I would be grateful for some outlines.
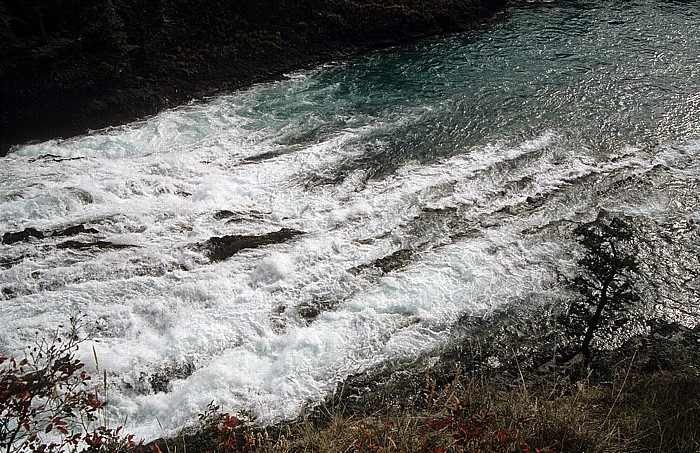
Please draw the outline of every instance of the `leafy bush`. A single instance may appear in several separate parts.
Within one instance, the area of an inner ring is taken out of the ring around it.
[[[98,424],[99,416],[106,404],[98,395],[97,389],[90,385],[91,377],[84,369],[84,364],[74,357],[81,340],[78,336],[80,319],[72,318],[68,331],[63,335],[58,331],[48,338],[38,339],[25,358],[18,361],[15,357],[0,357],[0,447],[5,453],[22,452],[44,453],[53,452],[118,452],[135,451],[142,446],[133,441],[133,435],[123,435],[121,426],[113,429]]]
[[[245,451],[249,443],[245,436],[244,429],[244,421],[238,417],[220,411],[220,407],[212,402],[208,406],[206,412],[198,414],[201,425],[202,434],[209,436],[211,446],[216,452],[227,453],[231,453],[241,451]]]

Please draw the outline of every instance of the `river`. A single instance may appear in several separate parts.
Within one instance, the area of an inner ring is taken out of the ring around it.
[[[679,247],[697,243],[700,208],[700,2],[651,0],[567,1],[518,2],[487,26],[468,32],[418,41],[292,73],[279,80],[166,111],[143,121],[68,139],[16,146],[0,165],[0,234],[34,229],[43,234],[0,245],[0,353],[16,354],[78,313],[85,313],[92,327],[78,354],[91,371],[98,367],[107,372],[110,419],[140,437],[157,438],[192,422],[211,400],[232,413],[245,408],[267,423],[296,416],[304,404],[320,401],[348,376],[391,361],[421,357],[447,344],[458,321],[514,304],[527,307],[551,302],[562,296],[556,274],[572,267],[572,224],[593,220],[601,209],[657,225]],[[260,236],[285,228],[301,234],[214,260],[206,251],[210,237]]]

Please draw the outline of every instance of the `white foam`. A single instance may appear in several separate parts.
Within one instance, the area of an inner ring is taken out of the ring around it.
[[[296,265],[293,259],[287,255],[279,254],[274,254],[267,257],[260,262],[251,273],[251,281],[254,285],[259,284],[270,284],[288,277],[294,274]]]

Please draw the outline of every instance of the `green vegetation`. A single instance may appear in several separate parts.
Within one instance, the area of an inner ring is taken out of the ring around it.
[[[580,341],[579,350],[584,355],[585,363],[589,365],[592,355],[592,343],[596,334],[603,329],[621,328],[629,320],[629,311],[641,299],[634,288],[635,277],[639,271],[633,226],[620,217],[609,219],[604,215],[599,215],[596,221],[578,226],[574,232],[584,250],[583,256],[578,260],[579,273],[567,283],[581,296],[570,303],[568,311],[562,320],[569,334]]]

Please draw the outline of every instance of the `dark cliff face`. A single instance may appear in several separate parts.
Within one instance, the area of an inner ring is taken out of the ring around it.
[[[4,155],[11,145],[31,140],[80,134],[88,130],[127,122],[189,100],[223,90],[235,89],[297,67],[409,39],[440,33],[462,30],[488,19],[504,7],[506,0],[383,0],[364,2],[345,0],[321,0],[304,2],[284,0],[55,0],[8,0],[0,6],[0,155]]]

